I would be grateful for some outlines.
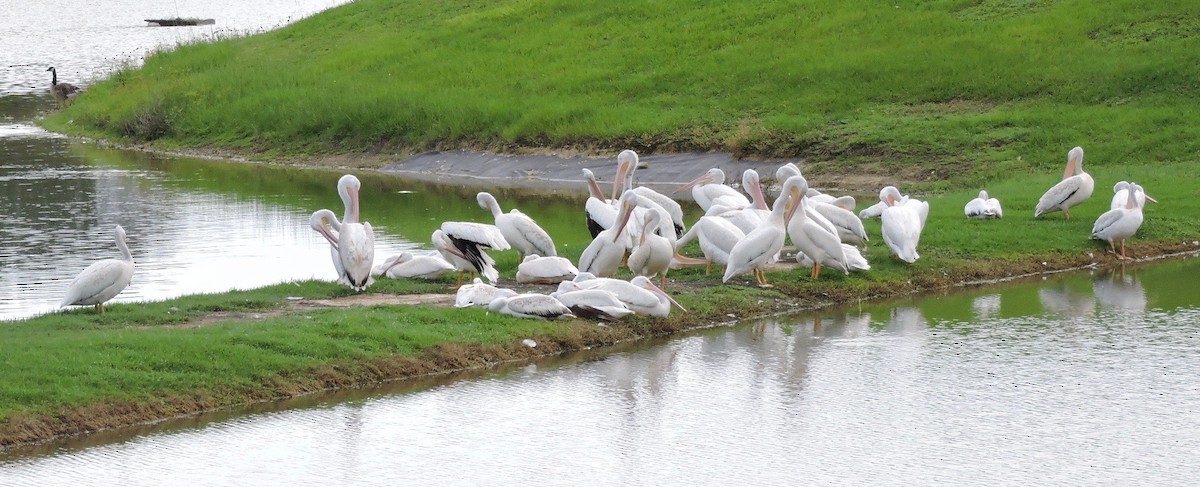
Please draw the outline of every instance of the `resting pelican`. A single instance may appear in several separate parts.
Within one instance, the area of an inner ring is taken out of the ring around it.
[[[135,268],[131,254],[126,242],[126,233],[120,225],[116,225],[114,231],[115,241],[121,255],[118,259],[107,259],[92,263],[75,277],[68,287],[59,308],[74,305],[94,305],[99,315],[104,313],[103,304],[114,297],[126,288],[130,282]]]
[[[495,198],[489,193],[480,191],[477,195],[477,201],[481,207],[491,212],[495,220],[495,224],[511,247],[517,250],[521,258],[528,255],[535,254],[541,256],[557,256],[556,249],[552,239],[532,218],[513,208],[508,214],[504,214]]]
[[[673,243],[665,237],[655,234],[652,229],[657,227],[662,218],[658,212],[653,211],[646,213],[639,243],[629,255],[627,263],[629,269],[636,275],[649,277],[660,276],[660,286],[665,287],[666,275],[672,259],[675,253]]]
[[[633,190],[639,197],[639,205],[645,205],[649,203],[654,203],[663,209],[669,218],[676,236],[682,234],[685,228],[682,207],[678,202],[668,196],[662,194],[649,187],[633,185],[634,174],[639,164],[638,154],[631,150],[623,150],[618,156],[618,163],[617,180],[614,184],[614,199],[616,194],[615,188],[619,186],[626,190]]]
[[[724,184],[725,176],[724,172],[718,168],[712,168],[703,175],[675,190],[675,194],[691,188],[694,201],[706,212],[720,198],[727,206],[736,207],[750,206],[751,202],[739,192],[733,188]]]
[[[582,272],[588,272],[603,277],[610,277],[615,275],[625,254],[628,245],[620,238],[628,223],[633,210],[636,206],[637,196],[633,191],[625,191],[619,199],[620,213],[617,220],[613,226],[599,233],[584,250],[579,259],[578,269]]]
[[[586,319],[596,319],[606,321],[616,321],[634,312],[612,292],[601,289],[584,289],[572,281],[563,281],[557,291],[550,294],[566,306],[578,317]]]
[[[1125,206],[1129,189],[1133,185],[1126,181],[1120,181],[1114,185],[1114,195],[1110,204],[1110,209],[1116,209]],[[1146,199],[1157,204],[1157,200],[1143,191],[1135,193],[1135,197],[1138,207],[1144,209]]]
[[[488,304],[489,311],[521,318],[530,318],[552,320],[562,317],[574,317],[570,309],[553,297],[540,294],[519,294],[514,296],[498,295]]]
[[[663,318],[669,316],[670,306],[674,305],[686,312],[686,309],[644,276],[636,276],[630,281],[607,278],[598,278],[591,274],[581,272],[576,278],[574,282],[584,289],[598,289],[608,291],[616,295],[621,302],[625,303],[628,308],[636,313]]]
[[[458,285],[462,285],[463,272],[477,273],[493,283],[499,279],[498,271],[494,267],[495,262],[484,249],[505,250],[511,248],[498,228],[493,225],[470,222],[443,222],[439,229],[434,232],[431,239],[435,247],[448,262],[454,264],[459,273]]]
[[[1119,240],[1121,244],[1121,250],[1118,259],[1123,260],[1128,260],[1125,249],[1125,240],[1135,234],[1143,221],[1142,208],[1137,204],[1136,193],[1141,190],[1140,186],[1130,182],[1129,191],[1125,192],[1127,196],[1124,206],[1102,213],[1093,226],[1091,238],[1108,241],[1114,254],[1116,253],[1115,243]]]
[[[848,274],[847,260],[840,240],[836,233],[832,233],[808,218],[804,207],[808,205],[807,198],[807,181],[801,176],[792,176],[787,182],[795,185],[798,189],[799,196],[797,213],[800,213],[787,226],[787,232],[792,242],[799,250],[813,262],[811,278],[818,279],[822,266],[829,266],[839,269]]]
[[[810,201],[806,196],[805,201],[806,208],[810,207],[833,225],[840,242],[853,245],[861,245],[869,240],[864,226],[860,218],[851,211],[832,203]]]
[[[977,198],[973,199],[966,204],[964,208],[965,217],[976,219],[983,219],[1002,218],[1002,209],[999,201],[995,198],[990,198],[986,190],[981,190]]]
[[[928,204],[901,196],[899,190],[892,186],[887,186],[880,191],[880,198],[887,206],[881,215],[882,223],[882,231],[884,242],[895,255],[905,262],[914,263],[919,257],[916,250],[924,224],[920,208],[923,206],[927,215]]]
[[[675,243],[676,252],[693,239],[698,239],[700,248],[707,262],[706,275],[710,274],[713,262],[727,267],[729,260],[729,254],[736,243],[747,235],[742,230],[729,220],[718,216],[703,216]]]
[[[463,285],[458,288],[456,295],[456,300],[454,306],[460,308],[474,306],[487,307],[496,295],[507,296],[514,296],[518,293],[510,289],[504,288],[500,288],[484,283],[480,278],[474,278],[471,284]]]
[[[455,270],[454,265],[450,263],[439,255],[414,255],[410,252],[404,251],[387,260],[383,264],[376,266],[372,271],[372,275],[384,275],[392,279],[413,278],[434,279]]]
[[[516,278],[517,282],[524,283],[552,284],[574,279],[578,272],[577,268],[566,258],[554,256],[544,257],[532,254],[525,257],[517,267]]]
[[[1084,154],[1082,147],[1076,147],[1068,152],[1068,160],[1062,180],[1051,188],[1040,198],[1035,211],[1035,218],[1044,214],[1062,210],[1069,221],[1069,209],[1087,200],[1092,194],[1094,187],[1093,178],[1083,170],[1082,166]]]
[[[786,236],[786,226],[798,206],[798,199],[802,192],[799,188],[799,180],[794,177],[785,181],[782,192],[776,200],[766,223],[750,232],[731,249],[727,266],[723,278],[723,283],[740,273],[753,272],[759,285],[763,287],[769,287],[762,270],[782,249]]]

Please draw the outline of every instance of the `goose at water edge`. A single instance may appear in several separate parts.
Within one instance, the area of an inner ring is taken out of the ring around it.
[[[113,298],[127,287],[131,280],[135,266],[126,241],[126,233],[120,225],[116,225],[114,230],[115,242],[121,254],[120,258],[102,260],[89,265],[70,283],[59,308],[74,305],[94,305],[99,315],[104,313],[103,304]]]
[[[1045,192],[1039,201],[1035,209],[1035,218],[1048,213],[1059,211],[1064,212],[1065,218],[1069,221],[1069,209],[1087,200],[1091,196],[1094,189],[1094,181],[1091,175],[1085,172],[1082,167],[1084,152],[1081,147],[1076,147],[1068,152],[1068,161],[1064,171],[1063,179]]]
[[[53,65],[46,70],[52,73],[52,81],[50,90],[52,95],[56,100],[60,107],[67,105],[77,97],[81,90],[76,86],[69,83],[58,83],[56,69]]]

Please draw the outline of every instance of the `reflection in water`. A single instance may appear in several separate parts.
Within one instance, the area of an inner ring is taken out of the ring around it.
[[[1106,311],[1124,314],[1141,314],[1145,312],[1147,307],[1147,297],[1139,279],[1137,269],[1126,270],[1125,265],[1118,268],[1109,269],[1096,277],[1093,281],[1093,293],[1098,301],[1102,312]]]
[[[1077,290],[1060,281],[1058,284],[1052,283],[1045,287],[1040,288],[1037,293],[1045,312],[1053,317],[1071,319],[1087,319],[1095,316],[1096,298],[1091,292]]]
[[[975,318],[979,320],[986,320],[994,316],[999,316],[1001,304],[1001,296],[997,294],[980,295],[973,299],[971,303]]]
[[[488,484],[689,485],[951,485],[1046,484],[1179,485],[1190,483],[1200,471],[1193,459],[1200,451],[1200,372],[1191,361],[1200,354],[1200,302],[1166,312],[1153,308],[1126,316],[1116,327],[1092,314],[1061,314],[1049,307],[1015,315],[963,321],[936,318],[930,310],[965,307],[981,300],[1027,310],[1020,301],[1069,296],[1095,282],[1090,275],[1043,283],[1005,285],[936,299],[833,310],[729,328],[705,330],[673,340],[641,344],[567,363],[541,362],[413,391],[386,392],[292,410],[252,414],[198,426],[187,425],[101,445],[58,449],[49,455],[0,459],[0,476],[19,485],[53,481],[94,485]],[[1147,282],[1159,282],[1200,269],[1198,260],[1137,270]],[[1147,288],[1149,302],[1179,290]]]

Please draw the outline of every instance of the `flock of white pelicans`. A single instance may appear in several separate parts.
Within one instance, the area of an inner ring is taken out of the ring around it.
[[[478,204],[493,215],[494,224],[452,221],[442,223],[431,239],[437,254],[421,255],[403,252],[374,267],[374,235],[370,223],[360,221],[359,181],[354,175],[343,175],[336,187],[346,209],[341,220],[328,208],[313,212],[309,225],[327,240],[339,282],[358,290],[366,289],[379,274],[392,278],[436,278],[450,272],[458,272],[457,307],[482,306],[494,312],[520,317],[547,319],[570,316],[613,321],[633,313],[666,318],[673,306],[684,309],[664,291],[668,269],[704,265],[710,274],[713,263],[724,266],[723,282],[750,272],[760,286],[769,286],[763,269],[777,261],[788,238],[796,249],[796,262],[810,268],[814,280],[826,266],[847,274],[871,269],[858,247],[868,242],[862,219],[881,218],[883,242],[898,259],[911,264],[919,258],[917,249],[930,204],[903,194],[893,185],[881,189],[878,202],[856,214],[852,196],[833,197],[810,187],[797,166],[788,162],[775,172],[782,189],[770,206],[754,169],[743,172],[741,192],[725,184],[725,174],[717,167],[674,191],[688,191],[705,214],[685,231],[682,207],[673,198],[632,182],[639,158],[633,150],[621,151],[611,194],[606,197],[590,170],[582,170],[591,194],[586,203],[587,225],[593,238],[576,264],[558,255],[552,238],[531,218],[515,209],[505,214],[491,193],[477,193]],[[134,271],[123,228],[116,226],[116,240],[123,257],[93,263],[73,281],[61,305],[94,305],[103,313],[102,304],[126,288]],[[1091,237],[1107,241],[1115,254],[1117,241],[1122,245],[1118,258],[1126,259],[1124,243],[1142,224],[1142,206],[1149,197],[1139,185],[1122,181],[1116,184],[1110,209],[1096,220]],[[1034,217],[1061,210],[1069,220],[1070,209],[1091,197],[1094,179],[1082,170],[1083,148],[1071,149],[1063,178],[1040,198]],[[488,251],[516,250],[521,258],[515,276],[518,283],[558,284],[557,291],[547,294],[525,293],[494,287],[500,276]],[[963,208],[966,217],[980,219],[1002,218],[1000,202],[983,191]],[[704,258],[683,257],[678,251],[695,239]],[[624,264],[635,276],[627,281],[613,278]],[[464,273],[474,280],[463,286]]]

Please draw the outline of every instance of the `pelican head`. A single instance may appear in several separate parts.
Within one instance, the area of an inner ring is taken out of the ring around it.
[[[350,174],[342,176],[339,180],[337,186],[339,195],[343,202],[345,209],[343,220],[346,223],[355,223],[359,221],[359,194],[361,187],[361,183],[357,177]]]
[[[1068,154],[1068,161],[1064,173],[1063,180],[1083,172],[1082,163],[1084,155],[1084,152],[1082,148],[1077,146],[1070,150]]]
[[[617,159],[618,166],[614,182],[612,198],[615,199],[618,191],[625,189],[627,179],[632,183],[633,174],[637,167],[638,161],[638,156],[635,151],[626,149],[619,153]]]
[[[893,186],[886,186],[880,190],[879,197],[884,204],[888,206],[894,206],[902,197],[898,189]]]
[[[326,209],[322,209],[313,213],[310,218],[310,224],[311,228],[323,236],[330,244],[336,248],[338,244],[338,238],[332,231],[340,231],[341,225],[336,216],[331,210]]]
[[[638,197],[635,192],[631,190],[626,190],[621,196],[619,200],[620,216],[616,225],[617,231],[613,232],[613,240],[615,243],[622,232],[623,232],[631,216],[633,210],[637,205],[638,201]]]
[[[707,184],[716,182],[723,184],[725,180],[724,172],[718,168],[712,168],[703,175],[675,190],[673,193],[678,193],[686,190],[701,184]]]
[[[802,198],[806,197],[808,187],[806,179],[798,174],[790,177],[784,182],[783,191],[780,198],[786,198],[785,205],[785,225],[790,221],[794,214],[802,205]]]

